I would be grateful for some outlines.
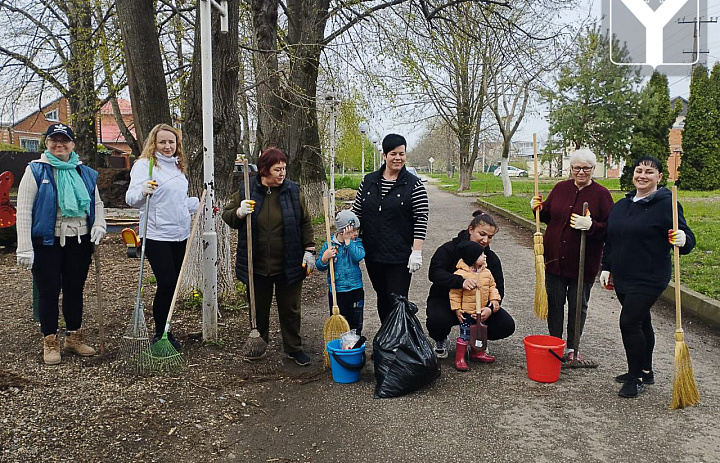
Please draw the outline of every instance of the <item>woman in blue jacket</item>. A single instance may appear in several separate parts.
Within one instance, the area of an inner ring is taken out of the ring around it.
[[[337,232],[332,238],[333,245],[328,249],[328,243],[324,243],[316,263],[316,269],[324,271],[329,268],[330,259],[334,259],[333,265],[337,302],[340,312],[347,320],[351,330],[356,329],[356,334],[361,335],[363,323],[364,293],[361,270],[358,264],[365,258],[365,251],[361,239],[357,237],[357,230],[360,225],[359,218],[350,210],[342,210],[336,216],[336,228]],[[330,290],[328,294],[330,308],[332,309],[333,303],[332,293]],[[331,286],[331,278],[328,273],[328,286]]]
[[[662,163],[652,156],[643,156],[636,161],[633,168],[633,183],[636,188],[614,205],[609,215],[607,237],[603,253],[602,270],[600,280],[604,288],[611,289],[611,277],[621,306],[620,327],[628,365],[628,372],[616,377],[616,381],[624,384],[618,393],[622,397],[637,397],[645,384],[653,384],[652,356],[655,341],[650,312],[651,308],[670,281],[671,269],[670,255],[673,245],[680,247],[680,254],[687,254],[695,247],[695,237],[687,225],[680,204],[678,204],[678,230],[673,230],[672,195],[666,187],[657,188],[662,176]]]

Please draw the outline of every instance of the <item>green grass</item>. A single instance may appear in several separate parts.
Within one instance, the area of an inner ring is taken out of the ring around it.
[[[684,215],[697,240],[697,245],[689,255],[681,257],[681,282],[688,287],[714,299],[720,299],[720,288],[717,284],[717,276],[720,271],[720,200],[720,190],[710,191],[681,191],[677,194],[684,210]],[[512,178],[513,196],[507,198],[503,196],[502,180],[489,174],[473,174],[477,178],[472,181],[470,191],[480,193],[481,198],[530,220],[534,219],[529,203],[534,191],[534,183],[532,179]],[[610,190],[615,201],[624,196],[620,188],[618,179],[595,179]],[[438,178],[445,191],[457,192],[458,178],[449,179],[443,175],[434,174],[433,177]],[[559,179],[541,179],[539,186],[540,194],[546,197]],[[668,187],[673,185],[669,182]]]

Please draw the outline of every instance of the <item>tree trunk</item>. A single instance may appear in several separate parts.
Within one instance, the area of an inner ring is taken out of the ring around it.
[[[95,49],[92,37],[93,32],[92,23],[92,5],[90,1],[79,1],[67,5],[67,14],[69,22],[70,42],[70,57],[67,67],[69,90],[67,96],[71,111],[71,122],[75,135],[75,150],[81,157],[84,162],[94,167],[100,166],[97,150],[96,115],[99,108],[94,82],[93,66],[95,59]]]
[[[501,172],[503,187],[503,191],[504,197],[508,197],[512,196],[512,184],[508,174],[508,166],[511,141],[511,137],[504,137],[503,140],[502,156],[501,161]]]
[[[135,124],[136,137],[140,145],[144,145],[145,137],[156,124],[163,123],[172,124],[169,106],[169,101],[155,19],[154,2],[130,0],[117,0],[116,8],[123,40],[128,72],[128,83]]]
[[[112,97],[110,100],[111,105],[116,122],[125,140],[130,147],[134,157],[139,158],[141,151],[140,147],[132,133],[125,123],[116,97]]]
[[[220,33],[219,15],[214,10],[212,16],[212,49],[214,156],[214,188],[217,207],[222,208],[237,188],[233,179],[234,161],[241,148],[240,123],[237,104],[237,95],[239,86],[238,65],[238,26],[239,12],[237,3],[229,2],[229,33]],[[186,111],[183,138],[188,167],[187,169],[191,193],[199,197],[204,186],[203,164],[204,160],[202,114],[202,86],[200,24],[199,19],[196,23],[193,60],[187,91]],[[234,261],[230,245],[231,230],[220,219],[218,214],[215,219],[218,247],[218,295],[234,291]],[[197,253],[193,252],[190,257],[185,285],[194,288],[202,288],[202,266],[200,249],[196,243]],[[202,229],[197,234],[202,235]]]
[[[473,171],[474,160],[471,155],[470,148],[470,134],[468,133],[458,137],[459,145],[459,184],[458,191],[469,190]]]

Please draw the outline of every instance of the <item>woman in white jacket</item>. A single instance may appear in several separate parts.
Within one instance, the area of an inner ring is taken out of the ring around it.
[[[153,315],[155,326],[154,343],[162,337],[190,231],[191,218],[190,213],[197,212],[199,204],[198,197],[188,197],[188,181],[185,175],[185,162],[180,133],[174,128],[165,124],[158,124],[151,130],[145,142],[141,157],[135,163],[131,171],[131,182],[126,195],[126,201],[129,206],[140,209],[140,224],[145,224],[145,204],[148,196],[152,196],[147,217],[147,236],[142,236],[144,226],[140,226],[141,238],[147,239],[145,252],[157,281],[157,288],[153,303]],[[169,332],[167,337],[178,351],[181,346]],[[154,160],[153,175],[149,175],[149,158]]]

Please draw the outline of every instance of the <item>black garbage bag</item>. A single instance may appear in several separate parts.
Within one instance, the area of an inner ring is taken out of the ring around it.
[[[415,315],[418,310],[417,306],[404,297],[393,294],[393,308],[386,321],[377,333],[373,341],[374,370],[376,379],[375,398],[385,398],[396,397],[409,393],[429,384],[441,375],[437,358],[429,341],[425,334],[419,321]]]

